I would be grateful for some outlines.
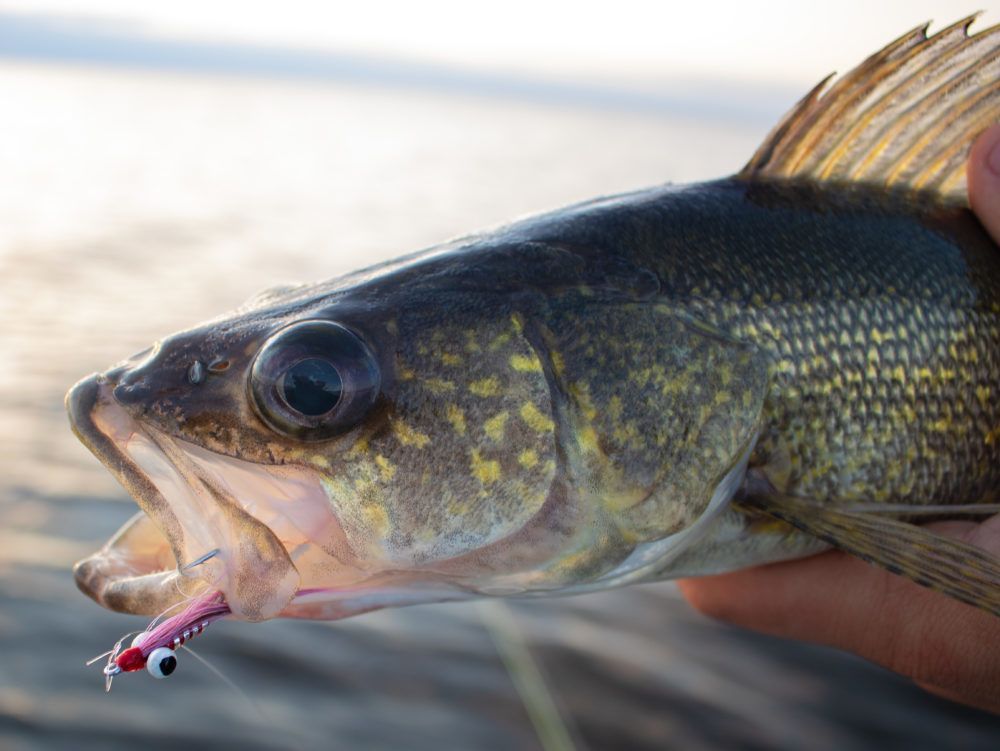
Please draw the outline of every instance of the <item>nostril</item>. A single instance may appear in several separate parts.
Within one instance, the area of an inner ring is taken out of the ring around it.
[[[132,380],[128,379],[127,376],[113,389],[113,395],[116,401],[123,405],[134,404],[149,396],[150,390],[145,379],[141,378]]]

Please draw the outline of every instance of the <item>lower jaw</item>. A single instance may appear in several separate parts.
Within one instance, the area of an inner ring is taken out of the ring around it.
[[[102,606],[117,612],[141,615],[157,615],[199,591],[197,585],[194,592],[185,594],[180,585],[190,583],[174,571],[127,577],[109,577],[102,560],[95,556],[76,563],[74,570],[74,575],[79,588]]]
[[[147,516],[140,512],[131,518],[100,551],[76,563],[74,567],[74,578],[79,589],[104,607],[117,612],[145,615],[154,615],[199,592],[209,588],[206,583],[192,577],[185,577],[178,571],[167,541]]]

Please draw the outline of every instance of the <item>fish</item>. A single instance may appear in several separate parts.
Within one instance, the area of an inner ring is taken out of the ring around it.
[[[927,519],[974,518],[1000,511],[1000,253],[968,207],[964,164],[974,137],[1000,118],[1000,26],[970,33],[974,15],[931,35],[926,25],[905,34],[843,76],[822,80],[781,120],[743,169],[727,178],[687,185],[669,184],[598,198],[445,243],[331,280],[269,289],[234,311],[170,336],[71,387],[66,404],[73,431],[134,498],[140,509],[99,551],[74,566],[77,587],[103,607],[123,613],[172,616],[107,653],[106,677],[146,667],[155,674],[173,671],[170,652],[221,616],[254,622],[278,617],[335,620],[382,608],[478,598],[539,597],[589,592],[634,583],[713,574],[840,549],[978,608],[1000,615],[1000,563],[995,556],[921,526]]]

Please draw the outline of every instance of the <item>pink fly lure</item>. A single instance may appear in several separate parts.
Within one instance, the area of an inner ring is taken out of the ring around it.
[[[103,670],[106,681],[106,691],[110,691],[113,678],[120,673],[133,672],[144,668],[156,678],[163,678],[173,673],[177,664],[175,652],[178,647],[205,630],[209,624],[230,614],[230,610],[221,591],[213,591],[192,599],[183,611],[162,621],[158,626],[155,618],[144,631],[135,636],[130,646],[122,651],[122,647],[129,634],[119,640],[111,650],[89,661],[88,666],[105,657],[109,658]]]

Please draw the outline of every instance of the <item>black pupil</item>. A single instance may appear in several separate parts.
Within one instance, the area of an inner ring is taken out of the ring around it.
[[[164,675],[167,676],[173,673],[177,665],[177,661],[175,657],[171,655],[160,660],[159,665],[160,672]]]
[[[298,362],[286,371],[280,382],[284,398],[289,407],[306,416],[320,416],[330,411],[340,400],[343,386],[341,377],[335,367],[327,361],[319,358],[308,358]]]

